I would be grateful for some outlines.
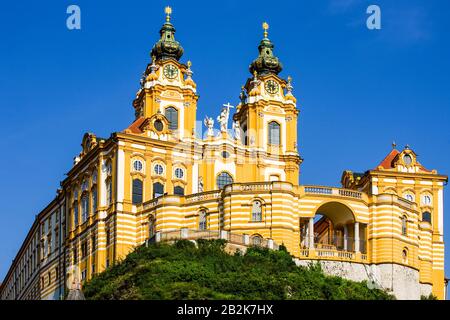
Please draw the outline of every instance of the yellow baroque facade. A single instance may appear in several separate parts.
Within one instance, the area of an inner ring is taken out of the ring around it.
[[[290,77],[285,80],[278,75],[283,66],[273,52],[274,47],[268,36],[268,25],[264,24],[264,36],[258,47],[259,55],[250,65],[251,75],[242,88],[238,106],[224,105],[218,117],[197,121],[196,114],[198,96],[190,63],[180,63],[183,48],[175,39],[175,30],[168,14],[160,32],[161,37],[151,51],[151,61],[146,68],[133,104],[135,121],[122,131],[114,133],[107,139],[88,132],[83,137],[82,148],[55,199],[37,218],[1,287],[0,299],[31,299],[62,298],[70,285],[69,269],[78,271],[83,282],[124,257],[136,247],[147,242],[177,238],[220,237],[241,245],[265,245],[272,248],[283,244],[300,265],[319,260],[325,271],[359,281],[363,280],[391,291],[400,299],[416,299],[432,293],[441,299],[445,298],[443,222],[443,187],[448,178],[424,167],[417,160],[417,155],[408,146],[399,151],[394,148],[376,168],[360,173],[345,171],[342,176],[342,188],[299,185],[299,172],[302,159],[297,148],[297,123],[299,112]]]

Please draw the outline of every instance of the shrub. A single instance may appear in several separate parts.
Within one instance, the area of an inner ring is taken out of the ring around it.
[[[365,283],[359,283],[336,277],[331,277],[324,274],[319,263],[313,263],[306,267],[297,267],[286,250],[273,251],[266,248],[250,247],[245,254],[228,255],[225,251],[226,240],[197,240],[198,245],[186,240],[180,240],[171,245],[158,243],[140,247],[128,255],[125,259],[92,278],[83,288],[86,299],[314,299],[393,299],[386,292],[379,290],[369,290]]]

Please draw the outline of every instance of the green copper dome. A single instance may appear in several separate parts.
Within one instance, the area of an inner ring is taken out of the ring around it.
[[[258,47],[259,52],[259,56],[251,63],[249,69],[252,74],[256,71],[259,75],[270,74],[278,74],[282,69],[282,64],[277,57],[273,55],[273,50],[274,46],[272,42],[268,39],[267,35],[268,25],[267,23],[263,23],[264,33],[264,37],[261,41]]]
[[[163,60],[167,59],[172,58],[179,60],[183,53],[183,49],[179,42],[175,40],[174,35],[176,31],[174,27],[170,22],[171,7],[166,7],[165,11],[167,15],[166,20],[160,31],[160,39],[153,47],[151,51],[151,56],[153,56],[158,60],[162,59]]]

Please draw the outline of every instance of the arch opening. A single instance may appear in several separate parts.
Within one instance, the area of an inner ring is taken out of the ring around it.
[[[301,239],[300,243],[303,248],[314,248],[318,250],[333,250],[366,253],[366,235],[367,225],[357,222],[351,209],[343,203],[333,201],[321,205],[316,211],[314,217],[306,218],[300,218],[300,235]]]

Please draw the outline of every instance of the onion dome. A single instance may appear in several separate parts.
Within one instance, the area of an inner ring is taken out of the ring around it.
[[[160,39],[153,47],[151,51],[151,56],[154,56],[158,60],[164,60],[172,58],[178,61],[183,53],[183,49],[179,42],[175,40],[174,35],[176,31],[174,27],[170,22],[170,16],[172,12],[171,6],[170,8],[169,6],[165,8],[166,17],[166,21],[163,25],[160,31]]]
[[[268,38],[268,32],[269,26],[265,21],[262,26],[264,30],[264,37],[261,41],[258,47],[259,52],[259,56],[250,64],[249,70],[253,75],[255,70],[259,75],[272,74],[278,74],[282,69],[282,64],[277,57],[273,55],[273,50],[274,46],[272,42]]]

